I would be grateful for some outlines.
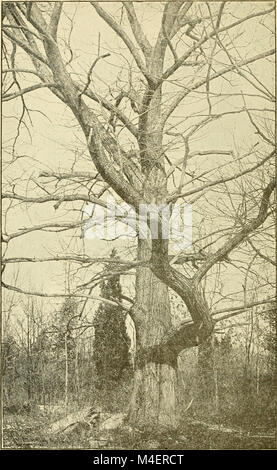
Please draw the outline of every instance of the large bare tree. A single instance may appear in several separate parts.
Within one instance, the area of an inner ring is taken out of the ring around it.
[[[116,259],[115,271],[126,273],[136,269],[136,297],[131,309],[122,301],[123,307],[129,311],[136,326],[137,347],[134,386],[129,415],[130,421],[176,426],[177,357],[185,349],[199,345],[212,335],[216,319],[207,298],[211,273],[224,273],[236,263],[231,257],[244,249],[241,260],[247,262],[250,252],[271,260],[270,238],[263,246],[261,235],[270,230],[274,208],[271,203],[275,186],[274,174],[274,123],[273,68],[274,60],[273,31],[274,5],[270,3],[214,2],[193,2],[171,1],[151,4],[93,2],[69,4],[58,2],[3,2],[2,7],[3,51],[3,100],[10,111],[11,100],[16,100],[17,123],[9,150],[9,169],[20,157],[20,134],[30,128],[31,110],[27,100],[34,93],[40,98],[52,96],[66,107],[79,130],[83,148],[89,155],[85,169],[78,165],[78,154],[74,166],[64,164],[64,168],[40,172],[22,192],[18,180],[9,178],[9,188],[3,196],[7,201],[7,219],[14,204],[54,204],[58,211],[65,205],[91,203],[106,207],[106,193],[113,193],[117,199],[130,205],[138,212],[141,204],[169,205],[193,203],[194,218],[192,247],[187,251],[173,252],[171,243],[162,236],[162,219],[158,216],[158,236],[146,239],[138,238],[136,259]],[[83,222],[74,211],[72,222],[56,222],[43,223],[3,235],[7,247],[4,263],[71,261],[86,267],[96,263],[108,263],[112,260],[76,253],[63,253],[40,258],[12,256],[9,244],[37,230],[67,231],[83,228]],[[181,298],[191,318],[176,328],[172,326],[169,295],[171,289]],[[88,20],[95,39],[87,51],[77,45],[82,36],[82,18]],[[93,298],[93,282],[74,294],[84,299]],[[3,281],[4,287],[28,294],[23,287],[9,283],[9,275]],[[39,295],[51,295],[43,292],[28,292]],[[232,136],[227,139],[228,127]],[[83,16],[77,14],[81,7]],[[44,111],[42,100],[40,111]]]

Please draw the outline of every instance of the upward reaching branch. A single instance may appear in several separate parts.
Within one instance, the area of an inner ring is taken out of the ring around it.
[[[149,57],[152,51],[152,47],[144,33],[144,32],[138,20],[133,3],[134,2],[123,2],[123,5],[127,12],[128,17],[129,21],[131,27],[135,38],[145,56],[146,60]]]
[[[148,73],[145,64],[142,59],[137,50],[137,49],[131,40],[121,26],[114,20],[112,16],[107,13],[99,4],[98,2],[90,2],[95,9],[99,15],[118,35],[124,42],[128,48],[136,62],[139,69],[147,80],[152,83],[152,79]]]
[[[62,7],[63,3],[61,2],[56,2],[54,5],[53,10],[51,16],[49,27],[49,31],[51,36],[52,36],[55,41],[57,40],[57,34],[58,26],[62,10]]]

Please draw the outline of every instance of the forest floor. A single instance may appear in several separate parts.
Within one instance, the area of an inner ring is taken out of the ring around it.
[[[177,430],[171,431],[167,429],[152,430],[148,428],[144,430],[134,429],[127,425],[122,425],[116,429],[102,430],[92,427],[78,426],[74,432],[49,434],[49,426],[60,418],[56,415],[37,412],[25,413],[5,413],[3,421],[3,449],[10,449],[113,449],[125,449],[144,450],[148,449],[177,450],[240,449],[250,450],[255,449],[276,449],[276,440],[274,434],[274,429],[244,429],[219,425],[218,423],[196,419],[186,418]]]

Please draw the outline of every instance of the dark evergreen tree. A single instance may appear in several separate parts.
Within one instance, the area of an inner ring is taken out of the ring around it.
[[[127,334],[125,322],[126,316],[126,312],[119,306],[110,305],[103,302],[99,307],[94,320],[95,337],[93,358],[97,374],[97,386],[100,388],[111,388],[114,382],[119,382],[122,377],[124,370],[129,369],[130,365],[129,348],[130,344],[130,340]],[[104,279],[101,284],[101,297],[111,300],[117,301],[121,301],[121,294],[120,275],[118,274]],[[107,265],[105,269],[106,273],[114,269],[114,265]],[[116,258],[116,251],[112,250],[111,257]]]

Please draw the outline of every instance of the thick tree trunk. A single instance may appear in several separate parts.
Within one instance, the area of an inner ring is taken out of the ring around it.
[[[215,352],[214,333],[203,342],[198,346],[198,396],[201,402],[204,402],[208,412],[213,413],[218,413],[218,382],[216,362]]]
[[[176,427],[176,389],[177,385],[176,374],[177,362],[175,354],[166,353],[157,346],[171,326],[170,306],[167,286],[160,281],[148,268],[139,268],[137,275],[137,293],[135,311],[137,342],[137,349],[134,379],[134,387],[129,410],[129,421],[137,426],[145,424],[149,426],[161,426]],[[139,259],[146,259],[149,254],[149,248],[147,240],[139,240],[138,251]]]

